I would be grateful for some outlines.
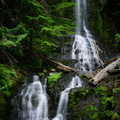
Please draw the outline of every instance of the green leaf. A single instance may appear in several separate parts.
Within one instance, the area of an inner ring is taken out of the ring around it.
[[[48,41],[44,41],[40,44],[43,45],[45,45],[57,47],[54,43]]]
[[[66,2],[62,2],[64,3],[60,3],[54,6],[56,8],[53,10],[58,11],[61,9],[64,9],[70,7],[72,7],[76,5],[76,3]]]
[[[29,4],[33,5],[35,7],[40,8],[44,8],[41,4],[36,1],[33,1],[29,0],[28,3]]]

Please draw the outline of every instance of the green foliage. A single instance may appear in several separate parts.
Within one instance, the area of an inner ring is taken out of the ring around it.
[[[5,118],[6,114],[6,110],[8,107],[7,102],[4,97],[3,98],[0,94],[0,120],[5,120],[6,116]]]
[[[58,73],[54,73],[49,76],[48,77],[48,83],[50,87],[53,87],[55,83],[61,76],[62,72]]]
[[[99,23],[97,25],[99,26],[97,27],[99,31],[101,36],[103,36],[103,21],[99,12],[98,13],[98,21],[97,22]]]
[[[10,4],[10,7],[8,3],[8,11],[3,8],[0,9],[6,13],[12,16],[12,15],[16,17],[14,18],[10,18],[15,20],[16,25],[14,25],[11,21],[10,23],[10,28],[6,26],[0,28],[0,38],[3,38],[0,42],[0,47],[4,47],[8,49],[11,53],[24,56],[27,55],[31,54],[36,53],[35,55],[46,54],[52,52],[56,49],[56,42],[60,36],[65,36],[70,34],[74,34],[73,29],[74,31],[75,25],[72,20],[69,19],[60,15],[57,15],[62,11],[64,15],[65,11],[71,10],[75,3],[63,1],[47,1],[41,2],[43,1],[29,0],[21,0],[20,4],[19,5],[14,0],[14,5]],[[1,16],[4,22],[4,15],[5,14],[0,14],[0,18]],[[9,23],[9,21],[6,17],[5,19],[7,19]]]
[[[80,94],[85,97],[88,93],[90,91],[87,89],[83,89],[85,90],[81,90]]]
[[[101,117],[102,117],[105,118],[103,117],[110,118],[113,116],[114,112],[115,111],[109,110],[103,110],[105,111],[101,112]]]
[[[1,36],[0,36],[2,39],[2,41],[1,41],[4,46],[7,47],[15,47],[19,45],[20,43],[27,35],[28,34],[26,28],[25,30],[25,25],[23,24],[19,24],[19,25],[12,29],[9,29],[5,27],[1,27],[0,32],[1,30]]]
[[[116,92],[120,91],[120,87],[116,88],[113,89],[113,94],[118,93]]]
[[[85,108],[84,108],[87,116],[89,116],[90,120],[99,120],[98,115],[99,117],[99,112],[97,107],[95,105],[91,105],[89,106],[85,106]]]
[[[67,17],[71,19],[73,16],[73,10],[75,6],[75,3],[66,1],[59,1],[61,2],[56,2],[54,5],[54,2],[51,6],[52,8],[52,12],[53,14],[54,12],[55,16],[60,17],[61,16],[65,18],[67,18]]]
[[[53,6],[55,7],[54,10],[59,12],[61,9],[69,8],[70,7],[74,7],[75,5],[75,3],[67,2],[61,2],[63,3],[58,3],[58,4]]]
[[[95,89],[94,91],[95,95],[100,96],[100,110],[101,108],[100,113],[101,118],[107,118],[105,119],[110,118],[111,118],[114,113],[114,112],[115,111],[111,110],[114,106],[114,98],[113,94],[109,94],[109,91],[107,87],[103,86],[100,86],[96,88]]]
[[[69,94],[70,98],[70,101],[69,99],[70,103],[70,107],[72,107],[72,109],[75,105],[77,101],[75,96],[74,92],[70,92],[70,96]]]
[[[44,76],[46,74],[44,73],[39,73],[40,76]]]
[[[118,33],[116,33],[115,36],[115,43],[112,45],[116,48],[119,49],[120,45],[120,34]]]
[[[100,86],[94,89],[94,94],[96,95],[100,95],[104,96],[108,93],[105,92],[108,90],[107,88],[103,86]]]
[[[55,50],[56,46],[56,44],[55,43],[59,36],[70,35],[68,34],[73,34],[73,30],[75,25],[71,20],[64,18],[61,17],[63,16],[57,16],[58,14],[55,14],[56,8],[58,8],[57,5],[55,5],[47,6],[47,4],[46,2],[45,5],[39,2],[31,0],[27,0],[26,2],[26,6],[22,9],[29,9],[29,12],[25,12],[23,17],[25,18],[25,21],[24,21],[27,25],[27,27],[29,31],[29,37],[27,41],[26,42],[27,46],[31,48],[31,47],[39,54],[45,54],[49,53],[54,50]],[[58,6],[62,9],[66,9],[68,7],[72,6],[72,3],[64,3],[64,2],[62,3],[64,7],[62,7]],[[60,11],[60,10],[57,10],[57,13]],[[31,45],[33,46],[28,46]],[[54,10],[54,14],[53,12]],[[47,7],[47,10],[46,8]],[[31,42],[28,42],[29,41]]]
[[[38,4],[40,3],[35,0],[27,0],[27,4],[29,4],[36,8],[38,8],[39,11],[42,7],[43,10],[44,7],[40,4]]]
[[[7,48],[13,52],[17,54],[22,54],[20,55],[24,54],[22,52],[22,45],[21,44],[22,40],[23,40],[27,37],[28,33],[25,27],[25,24],[22,24],[22,23],[18,25],[14,28],[10,29],[9,29],[5,27],[4,26],[0,28],[0,36],[1,34],[0,39],[1,37],[0,43],[0,47]]]
[[[118,69],[120,69],[120,63],[118,63]]]
[[[103,109],[106,109],[107,108],[109,103],[111,103],[113,107],[114,105],[114,96],[109,96],[111,97],[105,96],[104,95],[101,99],[101,103],[103,107]]]
[[[105,5],[107,1],[108,0],[99,0],[102,5]]]
[[[8,97],[10,95],[10,91],[9,90],[15,82],[14,80],[16,76],[16,74],[13,68],[11,68],[2,64],[0,64],[0,93],[3,93],[7,95]]]
[[[73,32],[68,30],[70,30],[70,27],[59,25],[57,26],[51,26],[42,28],[41,32],[44,33],[44,32],[53,36],[61,36],[75,33]]]
[[[113,115],[111,120],[119,120],[120,119],[120,115],[119,114],[115,112]]]

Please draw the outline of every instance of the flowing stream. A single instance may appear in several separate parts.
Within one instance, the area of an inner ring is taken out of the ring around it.
[[[76,30],[75,39],[72,46],[72,56],[71,54],[72,59],[75,59],[79,61],[75,64],[75,66],[78,70],[87,71],[91,71],[93,70],[100,64],[98,52],[99,50],[98,46],[96,44],[95,39],[94,41],[93,37],[87,27],[88,27],[88,23],[87,20],[88,22],[87,15],[88,17],[87,12],[88,14],[87,9],[87,5],[88,7],[86,0],[76,0],[76,5],[75,9],[76,17],[76,25],[77,23]]]
[[[79,87],[78,88],[82,87],[82,83],[81,79],[77,76],[74,76],[76,77],[73,77],[70,83],[67,88],[63,91],[62,90],[59,102],[56,116],[53,120],[66,120],[67,109],[68,103],[68,99],[69,93],[71,89],[75,88]]]
[[[48,101],[46,92],[46,80],[45,78],[45,83],[43,86],[41,83],[39,79],[39,76],[35,75],[34,74],[32,81],[32,83],[26,84],[23,85],[23,88],[20,93],[16,96],[12,102],[15,108],[14,109],[12,115],[13,113],[12,119],[10,120],[49,120],[48,115]],[[67,110],[68,102],[68,98],[70,90],[74,88],[81,88],[83,83],[81,79],[76,75],[77,76],[73,77],[70,83],[67,88],[63,91],[62,90],[58,106],[56,117],[52,119],[54,120],[66,120]]]

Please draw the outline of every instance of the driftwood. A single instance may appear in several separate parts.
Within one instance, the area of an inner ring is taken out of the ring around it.
[[[96,85],[107,76],[109,75],[109,72],[116,68],[117,64],[120,62],[120,58],[118,58],[118,59],[107,66],[99,72],[91,79],[90,78],[90,83],[93,83],[91,84]]]
[[[57,66],[58,64],[57,69],[59,69],[63,71],[68,71],[77,72],[77,70],[71,67],[65,65],[59,62],[53,60],[47,57],[41,56],[44,58],[53,63],[57,64]]]

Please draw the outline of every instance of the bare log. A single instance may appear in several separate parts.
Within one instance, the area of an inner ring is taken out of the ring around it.
[[[71,67],[65,65],[59,62],[53,60],[47,57],[41,56],[44,58],[53,63],[57,64],[58,65],[57,68],[64,71],[70,71],[77,72],[77,70]]]
[[[120,73],[120,69],[113,69],[111,70],[106,71],[110,74],[119,73]]]
[[[120,58],[118,58],[118,59],[107,66],[99,72],[91,79],[90,78],[90,83],[93,83],[91,84],[96,85],[97,84],[107,76],[109,75],[108,71],[113,70],[115,67],[116,69],[117,64],[120,62]]]

